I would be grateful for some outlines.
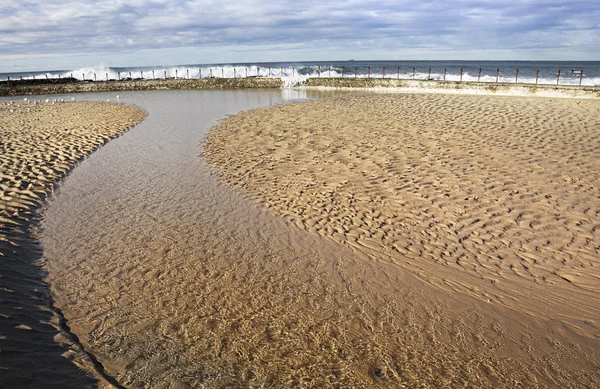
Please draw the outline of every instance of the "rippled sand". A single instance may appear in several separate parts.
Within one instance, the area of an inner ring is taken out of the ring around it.
[[[600,105],[599,101],[504,97],[421,95],[362,95],[249,111],[227,119],[210,132],[204,146],[204,156],[226,183],[240,189],[306,231],[320,234],[374,260],[395,263],[445,292],[465,294],[486,302],[520,313],[554,323],[557,327],[538,334],[552,343],[577,349],[580,343],[598,347],[600,316],[600,152]],[[593,374],[578,382],[545,381],[550,386],[598,384],[598,354],[578,353],[592,364],[587,366],[574,364],[567,358],[546,362],[554,368],[587,371]],[[520,368],[523,375],[538,374],[527,371],[533,362],[525,360]],[[386,338],[387,345],[404,344],[404,339]],[[473,334],[464,334],[466,344],[472,345]],[[454,325],[447,321],[445,330],[452,333]],[[527,348],[533,356],[538,346]],[[504,345],[508,339],[498,339],[498,345]],[[473,380],[477,387],[484,381]]]
[[[364,248],[335,239],[336,220],[312,231],[297,221],[294,208],[281,206],[290,198],[277,182],[287,175],[276,172],[269,184],[260,164],[250,165],[250,173],[261,180],[257,188],[271,187],[272,199],[284,198],[276,207],[266,208],[247,194],[266,203],[268,196],[248,186],[242,191],[220,184],[198,153],[207,128],[220,118],[239,111],[280,102],[279,91],[167,92],[122,94],[149,112],[148,118],[124,136],[100,149],[71,173],[44,214],[42,239],[52,292],[71,329],[108,374],[124,387],[178,388],[191,387],[284,387],[431,388],[566,387],[599,386],[597,312],[589,299],[594,290],[580,289],[558,277],[551,286],[521,277],[505,276],[503,290],[475,273],[407,254],[394,254],[393,249],[383,250],[374,238]],[[233,158],[251,162],[253,142],[271,149],[270,155],[287,159],[255,131],[270,123],[275,131],[285,132],[277,140],[282,148],[302,138],[290,132],[311,130],[311,119],[325,124],[321,104],[337,111],[362,98],[342,99],[252,111],[229,119],[211,136],[205,152],[211,162]],[[371,106],[370,116],[395,123],[410,122],[415,115],[402,116],[395,106],[409,98],[420,105],[424,129],[429,120],[443,120],[444,115],[425,114],[438,98],[465,116],[468,101],[460,97],[412,96],[363,97]],[[305,207],[317,220],[323,206],[333,213],[327,182],[338,181],[338,174],[324,176],[313,196],[318,204]],[[361,123],[348,112],[340,116],[329,110],[325,116],[339,121],[319,128],[329,131]],[[249,144],[238,145],[239,155],[220,151],[221,145],[253,131]],[[327,148],[315,156],[311,145],[302,151],[324,162],[316,170],[332,170]],[[403,215],[406,226],[396,236],[418,224],[418,212]],[[354,178],[356,186],[376,185],[361,175]],[[385,207],[369,202],[358,205],[382,213]],[[240,163],[232,168],[218,167],[222,173],[246,167]],[[484,112],[494,100],[480,100]],[[425,180],[416,170],[408,177]],[[378,123],[370,118],[362,119],[370,125]],[[365,223],[363,230],[379,230]],[[428,235],[413,244],[425,244]],[[377,189],[360,192],[367,197]],[[271,167],[285,172],[285,165]],[[380,221],[373,214],[367,222]],[[397,114],[383,117],[379,111]],[[358,146],[354,137],[347,144]]]
[[[32,229],[39,220],[39,212],[47,196],[52,194],[55,186],[77,162],[103,144],[121,134],[144,118],[145,112],[137,107],[100,103],[48,103],[34,104],[26,100],[17,104],[0,103],[0,325],[0,386],[8,388],[37,387],[87,387],[95,382],[68,360],[72,359],[77,363],[85,362],[85,356],[78,352],[78,346],[60,332],[59,318],[50,308],[50,303],[39,265],[40,248],[32,235]]]

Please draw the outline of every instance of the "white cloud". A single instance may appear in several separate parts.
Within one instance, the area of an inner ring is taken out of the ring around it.
[[[512,58],[534,58],[552,48],[558,58],[574,55],[582,57],[573,59],[600,59],[600,2],[593,0],[570,2],[546,0],[527,0],[505,5],[495,1],[372,1],[323,2],[306,0],[270,2],[254,0],[178,0],[84,0],[76,1],[54,0],[25,0],[18,2],[4,2],[0,4],[0,65],[22,63],[22,58],[44,55],[70,55],[87,60],[101,56],[108,59],[133,61],[140,56],[135,53],[179,48],[197,53],[210,49],[214,58],[226,58],[232,50],[247,47],[250,60],[257,61],[265,58],[265,50],[282,44],[298,47],[295,59],[311,60],[343,52],[344,57],[389,58],[416,53],[420,56],[434,58],[460,52],[474,53],[472,58],[488,58],[489,52],[504,53]]]

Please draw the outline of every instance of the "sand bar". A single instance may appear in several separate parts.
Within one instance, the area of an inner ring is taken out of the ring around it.
[[[52,309],[40,262],[41,250],[33,230],[39,223],[40,212],[59,181],[83,158],[105,143],[121,134],[145,118],[145,112],[138,107],[101,103],[83,103],[77,102],[61,103],[45,102],[35,103],[26,99],[15,103],[0,103],[0,275],[1,362],[0,387],[89,387],[102,377],[89,369],[95,367],[60,324],[62,318]],[[76,364],[88,371],[81,370]]]
[[[429,95],[376,95],[370,94],[288,105],[246,112],[223,121],[209,133],[202,154],[223,180],[307,231],[314,232],[370,257],[372,261],[389,261],[417,275],[421,280],[449,293],[462,294],[551,322],[584,338],[575,341],[598,346],[600,314],[597,302],[600,289],[600,197],[600,104],[596,101],[507,97]],[[591,366],[598,367],[597,355]],[[591,382],[598,382],[597,372]]]

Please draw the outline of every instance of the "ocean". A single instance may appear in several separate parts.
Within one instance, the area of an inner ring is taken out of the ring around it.
[[[283,78],[290,87],[310,77],[329,77],[392,78],[426,80],[470,81],[559,85],[600,86],[600,61],[360,61],[349,60],[345,61],[244,63],[202,64],[191,64],[171,66],[115,67],[98,66],[73,69],[24,72],[0,73],[0,81],[41,78],[63,78],[72,77],[80,80],[103,81],[129,78],[133,79],[170,78],[195,78],[272,77]]]

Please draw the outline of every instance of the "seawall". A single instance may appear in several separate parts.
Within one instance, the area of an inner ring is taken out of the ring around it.
[[[94,81],[80,81],[72,79],[65,79],[39,80],[33,81],[29,80],[0,82],[0,96],[9,96],[70,93],[148,90],[167,90],[174,89],[183,90],[206,89],[256,89],[280,88],[284,85],[282,79],[268,78],[208,78],[204,79],[197,79],[127,80],[115,80],[92,82]]]
[[[309,89],[319,89],[324,90],[342,89],[392,91],[397,91],[417,93],[440,93],[463,94],[510,95],[583,98],[600,98],[600,87],[555,85],[500,83],[468,82],[424,80],[388,79],[363,78],[359,79],[349,78],[309,78],[301,85]]]
[[[290,87],[309,89],[333,90],[338,89],[389,92],[470,94],[505,95],[582,98],[600,98],[600,87],[557,85],[548,85],[501,83],[463,82],[451,81],[366,78],[311,78],[295,80],[285,80],[278,78],[262,78],[216,78],[194,79],[157,79],[151,80],[135,79],[100,81],[96,82],[71,79],[21,80],[0,82],[0,96],[8,96],[95,92],[180,89],[184,90],[209,89],[262,89]]]

